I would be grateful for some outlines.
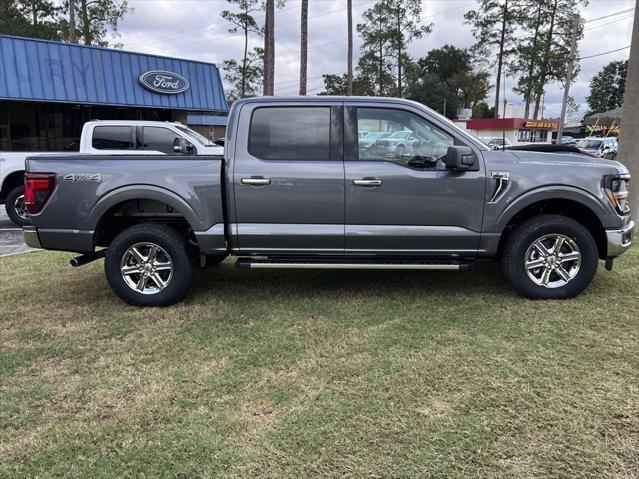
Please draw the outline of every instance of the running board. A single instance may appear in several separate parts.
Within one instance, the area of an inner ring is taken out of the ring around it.
[[[467,268],[472,265],[472,261],[464,260],[455,261],[445,260],[427,260],[419,261],[385,260],[308,260],[300,259],[296,260],[292,258],[286,259],[267,259],[237,258],[236,267],[246,269],[284,269],[288,268],[295,269],[363,269],[386,270],[458,270]]]

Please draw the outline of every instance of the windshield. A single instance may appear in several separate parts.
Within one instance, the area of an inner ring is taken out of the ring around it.
[[[577,146],[580,148],[592,150],[598,150],[601,146],[603,141],[599,140],[585,139],[581,139],[577,142]]]
[[[177,129],[188,135],[199,143],[203,146],[216,146],[215,144],[205,137],[197,132],[189,128],[182,125],[174,125]]]

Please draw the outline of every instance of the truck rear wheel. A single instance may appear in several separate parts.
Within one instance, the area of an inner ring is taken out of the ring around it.
[[[21,227],[31,224],[29,218],[24,201],[24,187],[21,185],[12,189],[7,196],[5,203],[5,208],[9,217],[13,223]]]
[[[178,233],[167,226],[155,224],[140,224],[122,231],[110,244],[105,257],[105,273],[108,281],[113,290],[123,301],[136,306],[166,306],[178,302],[187,292],[192,279],[192,266],[188,256],[186,243]]]
[[[570,218],[559,215],[540,215],[524,221],[517,227],[509,238],[503,253],[502,262],[505,276],[520,293],[531,299],[565,299],[574,297],[583,291],[591,282],[596,272],[598,263],[598,252],[596,244],[590,232],[580,223]]]

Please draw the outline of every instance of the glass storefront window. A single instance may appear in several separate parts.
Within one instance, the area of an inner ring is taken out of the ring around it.
[[[0,151],[60,151],[78,151],[82,127],[85,122],[96,119],[109,120],[142,120],[165,121],[171,120],[171,110],[163,110],[139,108],[128,108],[109,106],[97,106],[57,103],[6,101],[0,101]]]

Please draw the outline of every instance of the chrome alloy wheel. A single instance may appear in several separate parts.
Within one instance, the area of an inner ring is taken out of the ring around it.
[[[153,243],[147,242],[142,242],[135,244],[127,249],[122,258],[120,264],[120,271],[123,279],[130,288],[135,291],[147,295],[156,294],[165,289],[171,280],[173,269],[173,264],[171,259],[167,252],[161,247]]]
[[[570,238],[561,234],[549,234],[536,239],[527,250],[525,257],[525,268],[528,276],[535,284],[548,288],[557,288],[562,287],[575,278],[579,271],[581,264],[581,255],[578,245]]]
[[[18,216],[26,221],[29,217],[28,212],[27,213],[24,197],[24,195],[19,195],[16,199],[14,203],[14,209]]]

